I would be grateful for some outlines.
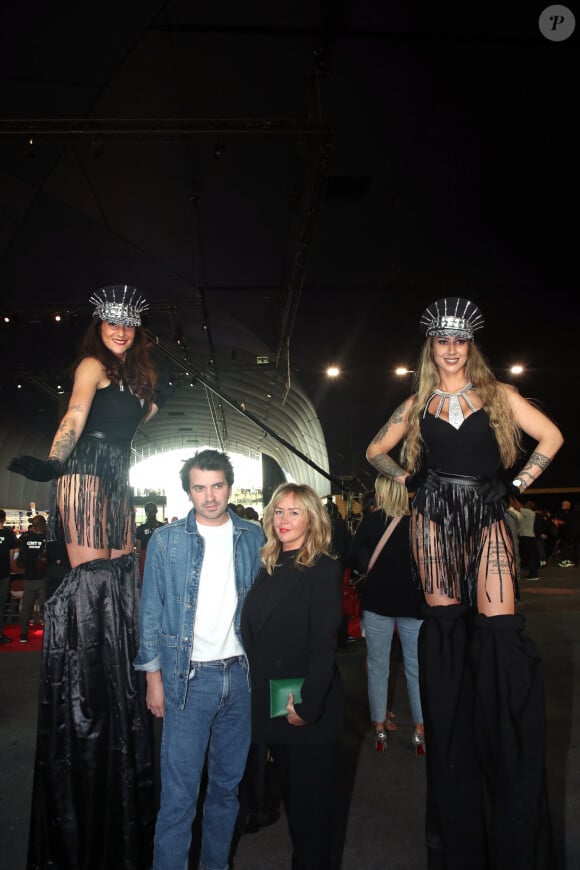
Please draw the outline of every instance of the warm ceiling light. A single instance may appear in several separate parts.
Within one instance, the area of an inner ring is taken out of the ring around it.
[[[520,364],[516,364],[511,366],[510,371],[512,374],[517,375],[522,374],[524,371],[524,367]]]
[[[408,374],[413,373],[413,370],[410,370],[403,366],[400,366],[395,369],[395,374],[398,376],[402,376]]]
[[[333,365],[329,366],[326,370],[326,375],[331,378],[335,378],[339,376],[340,374],[340,370],[337,366]]]

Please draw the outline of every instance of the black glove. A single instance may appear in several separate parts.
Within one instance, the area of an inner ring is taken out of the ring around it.
[[[31,480],[41,482],[45,482],[57,478],[62,472],[62,465],[60,461],[55,459],[42,460],[32,456],[22,456],[14,457],[7,466],[8,470],[22,475]]]
[[[521,492],[513,483],[507,484],[501,479],[496,477],[487,477],[482,480],[479,490],[481,497],[485,505],[492,505],[497,503],[512,496],[519,497]]]
[[[430,492],[436,492],[439,487],[439,480],[437,475],[431,468],[426,471],[422,470],[412,473],[406,478],[404,482],[407,489],[414,492],[420,487]]]

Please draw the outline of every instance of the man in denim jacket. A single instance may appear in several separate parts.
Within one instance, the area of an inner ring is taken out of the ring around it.
[[[248,665],[240,637],[240,617],[243,601],[259,570],[263,531],[227,509],[235,474],[228,456],[215,450],[204,450],[185,462],[180,473],[183,487],[194,505],[187,517],[155,530],[147,547],[140,615],[141,637],[135,667],[147,673],[147,706],[154,716],[164,718],[161,751],[161,800],[155,831],[154,870],[187,870],[191,831],[206,754],[208,779],[203,818],[201,861],[202,870],[227,870],[229,852],[238,810],[237,788],[244,771],[250,740],[250,695]]]

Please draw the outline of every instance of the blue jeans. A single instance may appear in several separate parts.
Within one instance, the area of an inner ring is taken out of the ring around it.
[[[195,816],[201,777],[207,752],[207,769],[208,781],[203,813],[201,863],[202,870],[227,870],[229,853],[239,806],[237,795],[238,786],[244,772],[250,741],[250,696],[248,666],[245,656],[216,661],[193,663],[190,676],[184,710],[166,707],[161,745],[161,798],[155,833],[154,870],[187,870],[192,826]]]
[[[388,685],[390,666],[390,655],[393,632],[396,624],[401,642],[409,701],[414,724],[423,723],[419,687],[418,648],[418,636],[422,621],[412,617],[395,617],[383,616],[371,611],[363,611],[363,616],[367,651],[368,691],[371,718],[372,722],[382,722],[386,720]]]

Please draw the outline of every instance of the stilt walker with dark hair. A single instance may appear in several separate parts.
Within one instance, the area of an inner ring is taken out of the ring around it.
[[[145,702],[145,679],[131,667],[138,650],[138,564],[134,549],[135,534],[134,513],[128,481],[132,439],[137,427],[155,414],[162,400],[141,324],[141,314],[148,306],[135,288],[123,284],[101,288],[91,299],[95,307],[93,319],[83,339],[68,409],[58,428],[47,461],[26,455],[12,459],[9,469],[37,481],[51,481],[51,532],[60,522],[72,569],[46,604],[37,745],[28,858],[28,870],[141,870],[151,864],[155,810],[152,721]]]

